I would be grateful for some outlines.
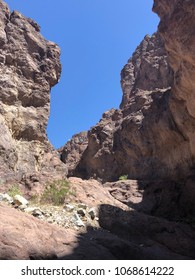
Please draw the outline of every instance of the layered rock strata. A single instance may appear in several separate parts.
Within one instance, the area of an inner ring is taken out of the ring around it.
[[[61,70],[61,66],[59,58],[60,54],[60,50],[57,45],[44,39],[40,33],[40,27],[31,18],[26,18],[17,11],[11,13],[7,5],[2,1],[0,1],[0,130],[1,134],[0,141],[0,174],[1,182],[4,182],[14,176],[21,178],[29,173],[32,174],[43,170],[55,173],[54,165],[58,166],[58,169],[64,169],[56,153],[48,141],[46,133],[46,128],[50,110],[50,89],[59,81]]]

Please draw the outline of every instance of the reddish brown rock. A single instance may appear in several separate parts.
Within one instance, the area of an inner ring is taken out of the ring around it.
[[[68,176],[72,176],[73,172],[75,169],[87,147],[88,143],[88,141],[87,132],[82,132],[78,134],[75,134],[64,146],[59,149],[58,150],[61,156],[61,160],[65,163],[68,169]]]
[[[168,100],[171,92],[171,87],[173,75],[168,63],[167,55],[162,41],[157,32],[152,37],[146,36],[124,68],[121,73],[121,83],[123,91],[123,97],[120,110],[111,110],[105,113],[99,123],[90,130],[88,134],[89,142],[88,146],[83,155],[80,162],[77,166],[74,174],[77,176],[100,178],[104,181],[116,180],[122,175],[128,174],[129,178],[136,179],[175,177],[182,174],[187,167],[182,163],[177,162],[178,153],[182,154],[183,150],[180,147],[183,138],[177,130],[174,121],[170,112]],[[175,147],[173,150],[173,140]]]
[[[61,169],[62,173],[66,173],[64,165],[60,162],[58,154],[52,147],[47,138],[46,129],[50,108],[50,89],[59,81],[61,70],[61,66],[59,58],[60,54],[60,50],[58,46],[52,42],[45,40],[40,33],[40,28],[32,19],[26,18],[20,13],[16,11],[11,13],[7,5],[1,0],[0,4],[0,100],[0,178],[3,183],[12,179],[12,178],[21,180],[22,176],[29,176],[40,171],[57,173]],[[57,160],[58,164],[54,164]]]
[[[182,181],[149,181],[127,180],[120,181],[109,183],[105,183],[104,187],[114,198],[123,203],[127,205],[136,211],[144,213],[149,215],[161,217],[174,221],[184,221],[188,222],[193,225],[194,223],[195,208],[194,206],[195,190],[193,186],[194,184],[194,178],[192,177]]]
[[[105,246],[105,248],[94,241],[90,241],[85,235],[77,238],[77,234],[76,231],[70,229],[66,230],[62,228],[43,222],[27,214],[22,213],[18,211],[2,205],[0,205],[0,259],[18,260],[19,259],[27,260],[46,259],[115,259],[114,254],[113,256]]]
[[[99,205],[104,204],[109,204],[120,208],[126,210],[129,208],[124,204],[114,198],[113,197],[102,184],[97,181],[92,179],[88,180],[83,180],[79,178],[70,177],[68,180],[72,189],[75,194],[75,197],[73,198],[74,202],[80,203],[84,203],[90,207],[99,207]]]
[[[194,232],[187,226],[181,224],[171,223],[159,218],[152,217],[130,211],[125,211],[117,207],[106,204],[99,207],[99,215],[100,225],[106,229],[88,227],[87,229],[79,232],[71,229],[64,229],[39,220],[33,217],[29,214],[25,214],[4,205],[0,204],[0,259],[7,259],[11,260],[24,259],[24,260],[49,259],[110,259],[190,259],[194,258]]]
[[[194,174],[195,143],[194,94],[194,64],[195,60],[194,53],[194,31],[195,21],[193,1],[178,1],[155,0],[154,9],[160,15],[161,19],[158,32],[151,37],[146,36],[124,68],[121,73],[121,83],[123,91],[123,96],[120,110],[111,110],[104,115],[98,124],[88,132],[89,144],[73,174],[85,178],[99,178],[105,181],[115,181],[122,175],[128,175],[129,179],[148,180],[164,179],[169,180],[178,180]]]
[[[195,153],[194,132],[195,123],[194,119],[195,115],[194,89],[195,85],[195,76],[194,71],[195,57],[194,53],[195,41],[194,29],[195,23],[194,9],[195,5],[194,1],[190,0],[191,1],[186,0],[182,1],[178,0],[172,1],[159,1],[155,0],[153,10],[158,13],[161,19],[159,27],[159,32],[165,43],[165,47],[169,57],[169,62],[173,70],[174,74],[172,93],[169,103],[170,103],[170,109],[177,127],[184,139],[186,148],[183,152],[183,160],[184,162],[188,160],[192,168],[194,168],[194,157]]]
[[[77,232],[71,229],[66,230],[38,220],[33,217],[6,206],[1,201],[0,208],[0,259],[195,259],[194,202],[194,180],[193,176],[195,152],[194,147],[194,61],[194,2],[190,0],[180,1],[155,0],[154,10],[161,16],[159,32],[150,37],[146,36],[120,74],[123,93],[122,103],[119,110],[113,109],[104,113],[101,121],[88,132],[88,144],[85,134],[77,135],[61,150],[63,160],[68,167],[69,173],[87,178],[98,178],[104,181],[115,180],[123,174],[134,180],[102,184],[92,179],[87,181],[77,178],[70,178],[69,181],[75,193],[69,198],[71,202],[87,204],[95,209],[99,219],[100,227],[90,228]],[[49,89],[58,81],[60,74],[59,49],[55,44],[45,40],[39,33],[40,27],[32,20],[26,18],[17,12],[10,13],[6,4],[0,0],[0,69],[1,73],[0,84],[1,95],[0,100],[0,190],[7,190],[7,184],[20,183],[25,194],[41,193],[45,181],[66,176],[66,170],[57,153],[48,142],[45,131],[49,112]],[[81,135],[83,141],[78,140]]]
[[[115,234],[120,238],[127,240],[143,248],[145,255],[145,259],[160,259],[158,258],[167,259],[175,259],[182,258],[180,259],[190,258],[195,259],[195,244],[194,240],[195,234],[195,230],[189,226],[181,223],[175,222],[171,222],[164,219],[148,215],[134,211],[124,211],[118,208],[114,207],[110,205],[101,205],[99,214],[100,220],[100,226],[110,231]],[[134,260],[138,257],[134,256]]]

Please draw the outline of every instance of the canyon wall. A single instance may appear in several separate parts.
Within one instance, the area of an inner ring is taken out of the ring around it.
[[[121,83],[123,94],[120,109],[112,109],[104,113],[101,120],[85,134],[77,135],[66,145],[60,149],[61,158],[65,165],[60,160],[58,152],[54,150],[47,138],[46,131],[50,105],[50,90],[59,80],[61,69],[59,58],[60,51],[57,45],[44,39],[41,35],[39,26],[31,19],[26,18],[16,11],[11,13],[4,2],[0,0],[0,67],[1,74],[0,81],[0,129],[1,133],[0,142],[0,177],[2,182],[16,176],[20,179],[27,175],[46,174],[65,176],[68,168],[69,175],[78,176],[84,178],[96,178],[106,181],[116,180],[122,175],[127,175],[132,179],[178,179],[193,174],[195,150],[194,139],[195,124],[194,117],[194,60],[194,5],[193,1],[177,1],[155,0],[153,10],[158,13],[161,19],[158,32],[150,36],[146,36],[137,48],[121,72]]]
[[[7,5],[2,1],[0,1],[0,130],[1,134],[0,139],[0,179],[2,184],[13,177],[20,179],[25,176],[40,172],[51,172],[55,173],[57,169],[65,173],[65,167],[60,161],[57,153],[48,141],[46,133],[46,128],[50,111],[50,90],[59,80],[61,71],[60,56],[60,50],[58,46],[52,42],[45,40],[40,33],[40,27],[31,18],[26,18],[17,11],[11,13]]]
[[[88,145],[81,156],[80,161],[75,163],[74,175],[86,178],[97,178],[107,181],[117,180],[122,175],[127,175],[132,179],[178,179],[193,174],[195,149],[194,136],[195,127],[194,80],[194,65],[195,61],[194,52],[195,37],[194,32],[194,9],[195,5],[193,1],[155,1],[153,10],[158,13],[161,18],[158,32],[152,36],[145,37],[121,72],[121,83],[123,94],[120,110],[111,110],[105,113],[99,123],[92,127],[88,133]]]

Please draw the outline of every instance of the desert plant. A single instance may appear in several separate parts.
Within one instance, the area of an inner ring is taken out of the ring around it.
[[[67,180],[56,180],[51,183],[47,184],[43,193],[40,200],[41,203],[47,203],[55,205],[59,205],[64,203],[64,201],[67,196],[72,194],[69,183]]]
[[[127,180],[128,179],[128,175],[121,175],[119,178],[119,180]]]
[[[14,197],[16,195],[22,195],[21,191],[18,185],[13,185],[8,189],[7,194],[10,195],[12,197]]]

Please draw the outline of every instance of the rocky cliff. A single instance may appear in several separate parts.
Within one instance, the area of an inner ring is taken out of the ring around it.
[[[88,133],[88,146],[75,169],[75,175],[87,178],[91,177],[103,179],[105,181],[116,180],[122,175],[126,174],[131,178],[137,179],[154,178],[169,176],[175,176],[176,170],[171,164],[174,151],[172,151],[172,139],[175,138],[180,142],[180,138],[177,133],[169,107],[169,97],[171,93],[171,89],[173,74],[168,62],[167,54],[164,47],[164,44],[157,32],[152,37],[148,36],[145,37],[121,72],[121,84],[123,92],[123,97],[119,110],[111,110],[104,113],[102,118],[99,123],[92,128]]]
[[[64,146],[57,150],[60,154],[60,157],[63,163],[64,162],[66,164],[68,171],[68,175],[71,176],[73,175],[75,168],[75,167],[79,162],[82,156],[88,145],[88,139],[87,132],[80,132],[82,133],[75,134]]]
[[[39,27],[33,20],[26,18],[17,12],[10,13],[6,4],[0,0],[0,132],[0,189],[5,192],[0,194],[0,259],[195,259],[194,201],[195,197],[194,178],[194,135],[195,131],[194,114],[194,47],[195,5],[193,0],[154,0],[154,10],[161,18],[158,32],[151,36],[145,37],[121,72],[121,83],[123,94],[120,109],[112,109],[104,113],[101,120],[87,133],[76,134],[66,145],[59,150],[63,164],[58,154],[48,142],[45,130],[49,113],[49,90],[58,80],[60,75],[59,48],[53,43],[46,41],[40,34]],[[61,206],[34,204],[21,197],[19,201],[25,201],[25,205],[14,203],[19,199],[9,197],[7,183],[15,182],[26,197],[36,193],[39,198],[45,187],[42,183],[50,178],[54,191],[57,183],[67,185],[69,191]],[[63,181],[67,171],[72,175],[90,179],[73,178]],[[127,175],[131,180],[116,180],[122,175]],[[90,177],[96,178],[107,183],[98,182]]]
[[[75,164],[75,170],[74,175],[86,178],[99,178],[105,181],[114,181],[122,175],[127,174],[129,178],[138,179],[178,179],[193,174],[195,150],[194,135],[195,128],[194,109],[194,60],[194,35],[193,31],[194,25],[194,1],[159,1],[155,0],[153,9],[162,17],[158,32],[151,37],[146,36],[124,68],[121,73],[121,82],[123,94],[120,110],[112,110],[105,113],[99,123],[92,127],[88,134],[88,145],[81,158],[79,163]]]
[[[48,141],[46,133],[46,128],[50,110],[50,89],[59,81],[61,70],[61,66],[59,58],[60,54],[60,50],[57,45],[44,39],[40,33],[40,27],[32,19],[26,18],[17,11],[11,13],[7,5],[2,1],[0,1],[0,130],[1,134],[0,141],[0,179],[2,185],[6,181],[16,177],[20,180],[25,177],[40,172],[56,172],[56,168],[65,172],[63,163],[61,164],[57,154]]]

